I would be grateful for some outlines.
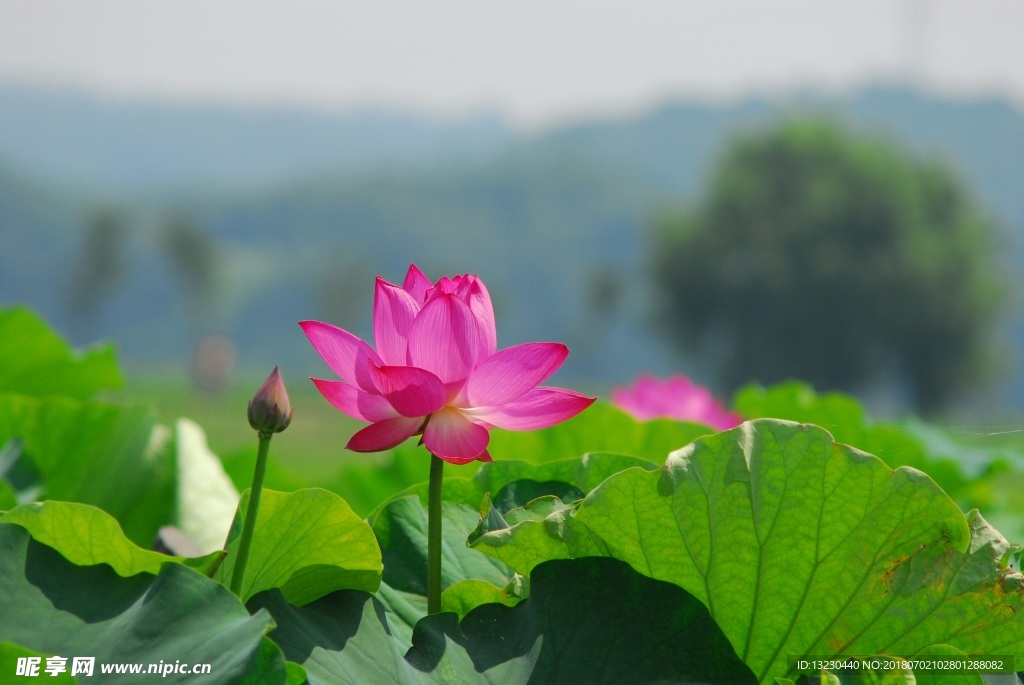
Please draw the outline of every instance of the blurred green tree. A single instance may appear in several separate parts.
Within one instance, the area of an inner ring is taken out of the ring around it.
[[[184,291],[187,305],[186,314],[200,329],[208,326],[214,317],[218,280],[218,267],[221,256],[213,238],[188,215],[170,212],[163,216],[160,227],[160,248],[176,274]]]
[[[125,244],[130,218],[126,209],[118,206],[105,206],[91,212],[84,222],[81,241],[75,261],[69,270],[66,294],[66,300],[73,324],[79,334],[89,339],[98,332],[92,329],[103,304],[112,297],[125,274]]]
[[[655,227],[653,245],[659,321],[669,340],[682,351],[695,354],[717,370],[719,380],[731,389],[754,379],[767,384],[798,376],[821,388],[857,392],[873,387],[902,388],[917,407],[928,412],[944,407],[959,391],[978,385],[990,363],[991,328],[999,309],[1001,286],[995,256],[997,237],[994,224],[978,211],[962,183],[942,165],[911,159],[889,144],[852,135],[825,121],[796,121],[737,140],[720,163],[708,193],[692,210],[668,215]]]

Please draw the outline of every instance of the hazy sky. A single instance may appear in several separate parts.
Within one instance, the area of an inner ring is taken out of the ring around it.
[[[79,86],[118,96],[237,102],[286,102],[329,106],[394,105],[447,115],[497,110],[518,125],[533,126],[581,115],[613,115],[652,106],[677,95],[727,98],[805,88],[840,90],[879,80],[892,82],[910,75],[932,91],[956,95],[1001,94],[1024,108],[1024,3],[1020,0],[713,0],[633,0],[620,2],[537,0],[438,0],[415,2],[281,0],[0,0],[0,81]]]

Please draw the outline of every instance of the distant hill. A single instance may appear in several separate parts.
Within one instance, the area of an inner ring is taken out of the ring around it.
[[[1024,228],[1024,122],[1024,113],[1003,101],[950,101],[901,89],[873,88],[843,99],[825,98],[809,94],[779,101],[754,100],[727,107],[684,103],[668,104],[644,116],[619,122],[581,123],[547,133],[531,143],[535,148],[583,151],[597,156],[603,162],[636,175],[641,182],[680,197],[691,196],[702,188],[710,167],[732,137],[785,116],[826,116],[846,122],[853,129],[888,140],[915,154],[940,159],[962,172],[969,184],[1002,220]]]
[[[38,178],[95,188],[108,192],[180,191],[212,186],[237,189],[281,183],[298,176],[387,165],[402,166],[427,162],[434,164],[490,152],[510,137],[498,117],[482,116],[459,121],[444,121],[390,111],[335,112],[276,107],[252,107],[217,105],[182,105],[101,99],[84,92],[0,85],[0,156]]]
[[[194,109],[96,102],[56,113],[49,125],[61,142],[13,144],[0,132],[0,159],[23,175],[65,184],[77,177],[85,188],[90,158],[98,166],[93,185],[124,201],[123,272],[90,325],[70,320],[64,293],[82,244],[82,228],[104,197],[44,190],[3,192],[3,185],[25,182],[0,178],[0,231],[13,225],[20,257],[0,257],[2,297],[36,303],[82,342],[102,331],[118,340],[132,364],[180,364],[200,333],[223,330],[238,342],[246,368],[291,364],[292,373],[320,373],[323,368],[301,339],[295,321],[320,317],[369,335],[372,274],[398,279],[412,260],[434,275],[472,270],[486,277],[498,308],[501,344],[547,339],[567,341],[573,351],[564,374],[599,386],[647,370],[664,373],[677,368],[708,381],[699,368],[676,361],[650,331],[646,228],[659,212],[692,199],[702,190],[713,164],[734,136],[789,116],[827,115],[893,140],[914,153],[945,158],[977,191],[978,197],[1008,229],[1007,263],[1024,253],[1024,114],[998,102],[949,102],[904,91],[870,90],[842,99],[803,97],[779,102],[753,101],[726,108],[676,102],[629,121],[580,123],[532,136],[514,136],[493,120],[449,124],[390,114],[375,123],[364,116],[262,110]],[[205,294],[193,288],[167,256],[168,212],[194,225],[214,252],[212,289]],[[1024,372],[1007,373],[1002,400],[1024,409]],[[38,248],[25,233],[29,225],[66,237],[52,254]],[[1024,350],[1024,324],[1018,316],[1006,328],[1007,346]],[[0,123],[14,117],[0,92]],[[121,130],[125,146],[100,144]],[[30,223],[9,221],[11,211],[35,217]],[[15,118],[25,126],[31,118],[25,109]],[[246,152],[247,141],[259,141],[259,150]]]

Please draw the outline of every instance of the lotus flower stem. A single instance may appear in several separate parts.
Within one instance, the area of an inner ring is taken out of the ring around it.
[[[259,444],[253,481],[234,568],[231,581],[230,591],[241,599],[241,590],[250,553],[261,496],[268,458],[270,442],[273,434],[260,432],[259,437]]]
[[[441,612],[441,550],[442,528],[442,485],[444,460],[432,454],[431,459],[428,492],[428,542],[427,559],[428,563],[427,578],[428,615]]]
[[[241,591],[252,544],[268,459],[270,441],[274,433],[281,432],[289,426],[293,415],[293,408],[279,370],[276,366],[267,379],[260,387],[248,405],[248,419],[251,427],[257,431],[259,439],[257,457],[251,490],[230,585],[231,592],[242,599]]]

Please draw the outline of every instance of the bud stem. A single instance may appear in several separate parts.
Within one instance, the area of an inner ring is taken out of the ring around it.
[[[231,581],[230,591],[242,600],[241,590],[250,553],[268,458],[269,446],[273,433],[266,433],[260,432],[256,465],[251,490]]]
[[[443,469],[444,461],[431,453],[431,460],[428,490],[428,542],[427,559],[428,563],[427,580],[427,594],[428,614],[441,613],[441,555],[442,521],[441,514]]]

